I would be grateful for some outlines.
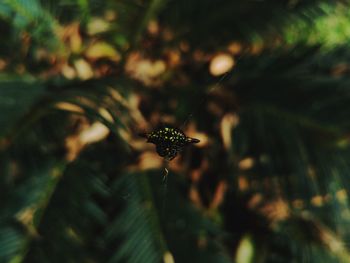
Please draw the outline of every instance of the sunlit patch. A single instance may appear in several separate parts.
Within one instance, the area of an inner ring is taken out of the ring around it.
[[[68,79],[74,79],[76,76],[77,75],[75,69],[67,64],[66,64],[61,68],[61,72],[64,77]]]
[[[99,122],[95,122],[87,129],[83,130],[79,136],[79,139],[82,144],[89,144],[98,142],[104,139],[108,136],[109,132],[109,129],[103,124]]]
[[[55,108],[66,111],[80,113],[84,113],[84,110],[79,106],[72,103],[64,102],[58,102],[60,103],[56,103]]]
[[[249,157],[247,158],[246,158],[240,161],[238,165],[240,170],[248,170],[252,168],[255,162],[253,158]]]
[[[243,192],[244,191],[248,190],[249,188],[249,183],[246,177],[242,176],[239,176],[238,179],[238,186],[239,190]]]
[[[236,42],[231,42],[227,48],[229,52],[233,55],[237,55],[237,54],[241,53],[242,49],[243,49],[242,44],[239,44],[241,43],[234,41]]]
[[[346,202],[348,197],[347,196],[347,191],[344,189],[342,189],[336,192],[336,197],[339,201],[344,203]]]
[[[79,155],[82,150],[86,145],[98,142],[106,138],[110,131],[106,126],[98,122],[96,122],[91,125],[84,123],[79,126],[80,130],[78,134],[74,134],[66,137],[65,142],[65,146],[67,150],[66,157],[67,161],[73,161]]]
[[[105,20],[101,18],[97,18],[97,17],[89,20],[89,22],[87,26],[87,31],[89,35],[93,35],[102,33],[108,31],[110,27],[110,23]]]
[[[324,245],[328,247],[331,252],[336,254],[339,253],[345,252],[346,254],[346,248],[344,242],[332,231],[325,226],[320,223],[316,221],[312,221],[315,227],[319,232],[319,236],[320,240]],[[311,220],[313,219],[308,219]]]
[[[91,79],[94,75],[92,68],[88,62],[86,60],[82,59],[79,59],[74,61],[74,66],[76,70],[78,77],[83,80]]]
[[[111,45],[105,42],[100,41],[94,43],[86,49],[85,54],[86,57],[92,60],[96,60],[102,58],[107,58],[113,61],[117,62],[119,61],[121,57],[118,51]]]
[[[267,218],[271,221],[271,224],[274,224],[280,221],[287,219],[290,215],[290,210],[289,206],[287,202],[281,198],[277,198],[277,199],[272,200],[265,203],[262,208],[259,208],[259,211]]]
[[[312,197],[311,202],[311,204],[317,207],[321,207],[324,203],[323,197],[319,195]]]
[[[149,34],[154,36],[159,34],[160,29],[159,27],[159,23],[157,21],[153,20],[152,20],[148,23],[147,30]]]
[[[228,150],[231,148],[232,144],[232,130],[238,123],[238,117],[236,114],[228,113],[230,114],[226,114],[222,119],[220,124],[221,138],[222,136],[223,144],[225,149]]]
[[[140,81],[147,86],[158,86],[162,84],[162,80],[161,80],[160,76],[166,72],[167,66],[164,61],[159,59],[157,60],[151,60],[142,56],[139,52],[131,53],[127,59],[125,67],[126,72],[133,78]]]
[[[210,63],[209,70],[212,75],[217,76],[221,75],[231,70],[233,67],[235,63],[235,62],[232,56],[228,54],[219,54],[215,56],[214,57]]]
[[[173,68],[179,65],[180,65],[181,61],[181,55],[179,51],[174,49],[169,49],[171,50],[166,50],[165,54],[167,58],[167,65],[171,68]]]
[[[100,107],[98,110],[99,113],[103,118],[111,123],[115,122],[114,121],[113,117],[109,111],[105,108]]]
[[[240,241],[237,248],[235,258],[235,262],[238,263],[249,263],[253,262],[254,254],[254,245],[251,236],[246,234],[243,237]]]
[[[174,257],[173,256],[170,251],[166,251],[163,256],[163,259],[164,263],[175,263]]]
[[[64,27],[60,28],[58,34],[62,40],[62,41],[67,43],[69,47],[71,52],[75,53],[79,53],[81,50],[83,42],[82,37],[79,31],[80,27],[80,24],[76,22],[69,24]]]
[[[139,158],[137,169],[145,170],[154,169],[159,169],[163,166],[163,162],[162,160],[156,153],[152,152],[144,152]]]
[[[29,207],[22,210],[16,214],[16,218],[26,229],[32,236],[39,236],[34,224],[34,216],[37,209],[36,207]]]

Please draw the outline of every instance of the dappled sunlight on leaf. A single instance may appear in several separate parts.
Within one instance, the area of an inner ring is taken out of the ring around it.
[[[247,170],[251,169],[254,165],[255,162],[253,158],[249,157],[248,157],[241,160],[240,160],[238,165],[240,170]]]
[[[83,145],[88,144],[95,143],[104,139],[108,136],[109,132],[109,130],[106,126],[101,123],[95,122],[89,128],[84,130],[80,133],[79,138],[80,141]]]
[[[141,155],[140,154],[139,161],[137,167],[137,168],[141,170],[158,169],[162,167],[163,163],[162,157],[161,159],[156,152],[152,151],[153,152],[146,152]]]
[[[336,192],[336,197],[338,200],[338,201],[343,203],[347,202],[348,196],[347,191],[344,189],[342,189]]]
[[[173,69],[180,65],[182,61],[181,55],[179,51],[174,49],[168,49],[170,50],[166,50],[165,53],[167,65],[170,69]]]
[[[172,256],[171,252],[167,251],[163,256],[163,263],[175,263],[175,261],[173,255]]]
[[[98,110],[99,113],[103,118],[111,123],[115,122],[114,121],[113,116],[111,114],[106,108],[100,107]]]
[[[93,35],[94,35],[106,32],[110,27],[110,23],[105,20],[101,18],[96,17],[91,19],[87,26],[87,30],[88,34]]]
[[[243,47],[241,43],[235,41],[231,43],[230,43],[227,48],[229,52],[233,55],[237,55],[241,53],[243,49]]]
[[[63,102],[58,102],[58,104],[57,102],[55,106],[57,109],[73,112],[80,113],[84,113],[84,110],[79,106],[71,103]]]
[[[87,58],[95,60],[96,59],[104,58],[108,58],[116,62],[118,62],[120,59],[121,58],[119,53],[118,53],[116,49],[109,44],[105,42],[101,42],[101,41],[93,44],[86,49],[85,54]]]
[[[79,53],[82,47],[82,37],[80,36],[79,29],[79,25],[77,22],[76,24],[72,24],[66,34],[69,35],[69,40],[70,50],[74,53]]]
[[[224,148],[227,150],[231,149],[232,143],[232,129],[233,129],[238,125],[239,119],[237,115],[235,114],[227,114],[222,118],[220,126],[221,135],[223,142]]]
[[[211,61],[210,63],[210,67],[209,69],[211,74],[215,76],[219,76],[231,70],[235,64],[233,57],[227,54],[219,54],[215,56],[214,56]]]
[[[239,190],[243,192],[248,190],[249,188],[249,182],[245,176],[239,176],[238,179],[238,186]]]
[[[153,61],[150,59],[144,57],[139,53],[131,53],[127,60],[125,67],[126,72],[132,77],[140,81],[147,86],[158,86],[162,84],[162,80],[161,80],[160,76],[165,73],[167,66],[163,60],[157,60]]]
[[[313,205],[319,207],[323,205],[324,205],[324,198],[322,196],[318,195],[313,197],[312,196],[311,203]]]
[[[153,20],[148,23],[147,30],[149,34],[154,36],[159,34],[160,31],[159,24],[157,21]]]
[[[242,237],[238,246],[235,257],[235,261],[238,263],[253,263],[254,255],[254,251],[255,251],[254,247],[253,242],[250,235],[246,234],[246,235]]]
[[[85,80],[92,78],[93,78],[94,74],[92,68],[88,62],[86,60],[82,59],[79,59],[74,61],[74,66],[76,70],[77,74],[77,75],[80,79]]]
[[[32,237],[39,237],[39,234],[34,224],[34,215],[38,208],[36,207],[28,207],[16,214],[16,219],[22,224],[23,224],[26,229]]]
[[[68,79],[74,79],[76,76],[76,70],[72,67],[67,64],[66,64],[62,67],[61,71],[63,76]]]
[[[96,122],[90,125],[85,121],[79,124],[79,132],[70,136],[66,137],[65,144],[67,151],[66,157],[68,161],[72,161],[77,158],[80,153],[86,145],[98,142],[106,138],[110,132],[108,128],[104,125],[102,123]]]
[[[288,203],[284,200],[280,198],[275,199],[277,200],[273,200],[269,201],[260,208],[259,209],[260,212],[265,216],[273,223],[287,219],[290,215],[290,209]]]

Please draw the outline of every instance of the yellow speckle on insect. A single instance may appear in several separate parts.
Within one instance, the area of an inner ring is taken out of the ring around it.
[[[169,129],[170,128],[165,128],[165,131],[168,131]]]

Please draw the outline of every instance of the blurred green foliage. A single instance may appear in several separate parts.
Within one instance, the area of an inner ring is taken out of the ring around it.
[[[349,262],[350,216],[348,193],[350,189],[349,174],[350,54],[348,44],[350,26],[348,1],[301,1],[157,0],[48,0],[2,0],[0,4],[0,141],[0,262],[110,262],[151,263],[196,262],[235,263],[270,262]],[[182,128],[189,136],[201,139],[201,144],[187,149],[169,164],[156,155],[154,148],[136,134],[156,128],[161,122]]]

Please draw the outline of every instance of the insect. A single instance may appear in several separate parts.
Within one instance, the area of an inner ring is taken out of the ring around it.
[[[184,149],[184,147],[191,144],[200,142],[200,140],[194,138],[188,137],[180,129],[167,126],[163,126],[149,133],[144,133],[139,135],[147,139],[147,142],[155,144],[157,153],[166,160],[169,161],[175,158],[178,153]]]

